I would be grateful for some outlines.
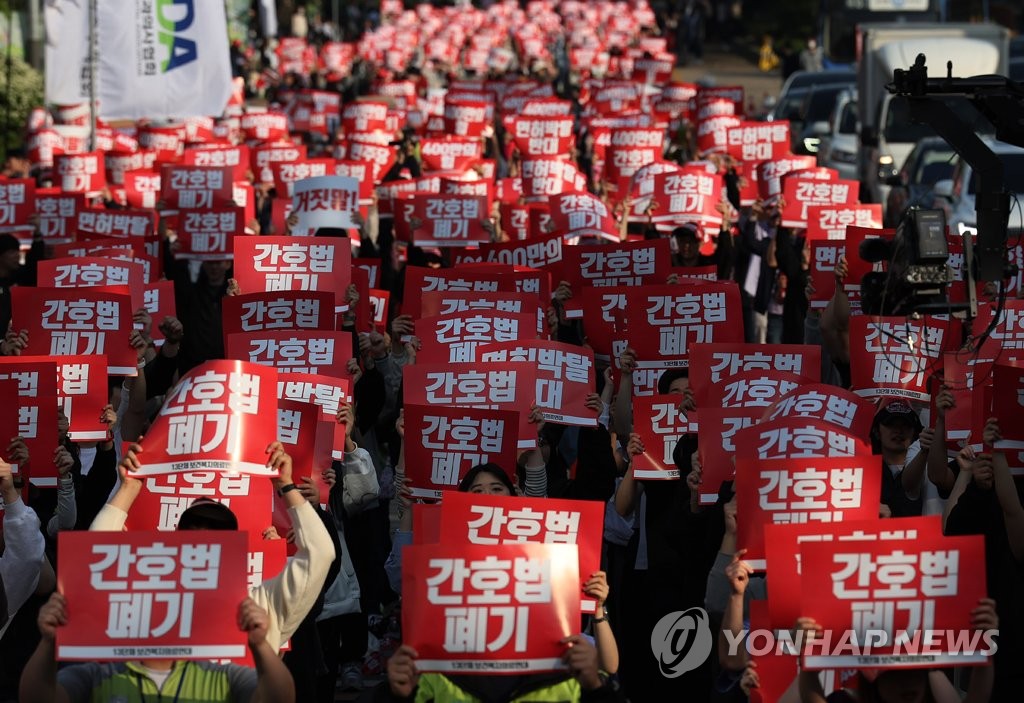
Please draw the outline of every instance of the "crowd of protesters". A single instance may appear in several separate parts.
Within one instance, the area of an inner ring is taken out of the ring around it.
[[[239,607],[238,626],[246,631],[256,668],[161,661],[56,666],[53,634],[69,620],[55,574],[57,535],[61,530],[121,530],[143,483],[127,474],[145,463],[144,436],[165,395],[182,375],[205,361],[224,357],[222,300],[240,292],[229,261],[184,262],[175,258],[174,232],[162,223],[163,272],[174,284],[176,315],[156,319],[140,308],[130,342],[138,354],[138,377],[111,377],[103,417],[110,434],[101,442],[69,439],[66,417],[54,429],[53,456],[31,456],[18,436],[1,438],[0,485],[4,503],[0,643],[0,701],[179,700],[333,701],[338,691],[362,692],[363,700],[522,700],[745,701],[758,686],[757,664],[719,651],[684,675],[668,679],[651,651],[651,632],[665,614],[706,607],[713,632],[743,630],[752,600],[765,599],[768,579],[752,572],[736,539],[737,508],[731,482],[709,488],[720,495],[714,505],[698,504],[702,475],[695,434],[680,439],[673,456],[681,481],[635,480],[629,462],[645,451],[630,411],[638,354],[631,348],[601,362],[589,405],[600,418],[597,427],[568,427],[533,416],[539,448],[522,453],[517,467],[478,466],[460,481],[461,492],[601,501],[606,506],[602,571],[582,576],[582,590],[599,603],[565,644],[565,672],[540,676],[444,675],[417,671],[415,650],[402,642],[399,613],[418,604],[401,600],[402,547],[411,543],[413,505],[404,464],[403,368],[415,362],[414,318],[402,311],[405,266],[453,267],[450,250],[417,248],[398,240],[393,219],[378,216],[376,197],[356,234],[359,258],[379,261],[378,288],[391,292],[391,318],[379,332],[357,331],[350,316],[342,328],[352,333],[353,404],[341,406],[338,419],[348,427],[345,457],[326,474],[330,495],[321,495],[312,480],[284,493],[295,528],[286,538],[298,547],[284,574],[254,589]],[[715,279],[736,282],[742,301],[742,326],[747,344],[811,344],[821,348],[822,381],[847,389],[852,384],[846,261],[836,266],[836,293],[825,309],[811,309],[810,246],[804,231],[780,224],[781,202],[741,205],[741,165],[731,156],[699,153],[694,125],[677,119],[661,158],[671,162],[705,164],[725,188],[719,232],[689,224],[660,232],[602,177],[594,140],[581,119],[592,80],[627,78],[638,46],[659,32],[646,3],[529,3],[524,11],[513,1],[481,10],[424,10],[410,16],[383,7],[382,27],[364,35],[347,71],[284,72],[271,44],[263,54],[235,45],[235,65],[249,95],[282,107],[296,91],[311,87],[340,94],[345,105],[394,81],[412,81],[422,97],[455,81],[507,86],[529,81],[539,95],[569,100],[580,127],[570,159],[586,177],[588,190],[610,205],[623,240],[671,239],[674,275],[713,266]],[[881,403],[865,442],[874,446],[883,480],[878,505],[880,518],[941,514],[944,533],[984,535],[989,601],[965,604],[979,629],[999,629],[999,650],[988,664],[954,680],[971,701],[1019,701],[1024,694],[1024,513],[1021,483],[1012,477],[1005,452],[990,448],[1013,418],[989,418],[982,451],[948,456],[944,416],[956,402],[941,378],[935,378],[932,407],[901,400]],[[0,234],[0,355],[41,355],[27,331],[11,327],[11,288],[36,286],[36,265],[53,254],[38,228],[31,242]],[[959,700],[950,670],[861,671],[855,690],[832,693],[828,700],[907,702]],[[508,65],[481,69],[427,54],[427,45],[460,17],[467,26],[497,32],[512,55]],[[555,280],[545,329],[552,339],[587,347],[587,328],[564,314],[566,303],[589,292]],[[416,179],[423,173],[416,127],[404,126],[389,142],[396,158],[380,182]],[[498,178],[516,178],[522,162],[498,118],[483,141]],[[238,529],[234,515],[220,504],[198,501],[180,517],[179,529]],[[701,57],[700,25],[708,2],[686,2],[671,25],[692,57]],[[600,70],[582,70],[568,59],[582,23],[608,55]],[[418,40],[396,65],[368,39],[396,24]],[[52,461],[60,478],[55,489],[25,485],[9,466]],[[685,369],[661,372],[657,392],[677,395],[684,412],[697,408]],[[253,233],[275,234],[272,185],[257,186]],[[803,672],[780,700],[816,703],[826,699],[817,676]],[[4,177],[53,179],[25,150],[7,159]],[[311,157],[333,153],[335,133],[299,133]],[[275,490],[292,484],[290,457],[271,443],[267,462],[280,468]],[[292,22],[293,31],[323,43],[332,32]],[[544,40],[527,52],[518,32],[527,24]],[[510,241],[497,214],[489,224],[494,241]],[[109,190],[93,204],[103,209],[123,207]],[[967,324],[957,344],[976,343]],[[793,626],[813,634],[817,626],[805,619]],[[278,649],[290,638],[291,650],[279,660]],[[370,294],[352,286],[349,300]]]

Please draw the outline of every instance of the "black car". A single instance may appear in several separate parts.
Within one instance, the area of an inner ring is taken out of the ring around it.
[[[848,83],[836,83],[791,90],[775,110],[778,119],[786,119],[790,120],[791,149],[794,154],[813,154],[817,152],[821,137],[827,135],[830,129],[829,119],[835,107],[838,97],[842,92],[850,90],[853,86]]]

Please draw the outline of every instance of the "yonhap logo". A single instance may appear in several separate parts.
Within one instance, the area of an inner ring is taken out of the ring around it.
[[[651,637],[652,653],[658,661],[661,674],[668,678],[676,678],[689,671],[696,669],[708,659],[713,647],[713,637],[710,629],[708,613],[702,608],[697,607],[682,611],[677,611],[666,615],[655,625]]]

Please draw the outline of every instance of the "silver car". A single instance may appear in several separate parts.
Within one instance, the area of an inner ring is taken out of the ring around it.
[[[857,180],[857,146],[858,142],[857,127],[857,95],[855,90],[848,90],[839,95],[828,126],[827,134],[822,136],[817,154],[817,162],[819,166],[835,169],[842,179]]]

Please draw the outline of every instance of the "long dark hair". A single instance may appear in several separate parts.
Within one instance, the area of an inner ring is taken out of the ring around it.
[[[471,468],[460,482],[458,489],[461,492],[468,492],[476,479],[482,473],[486,473],[491,475],[496,478],[508,488],[510,495],[515,495],[515,488],[511,480],[505,471],[498,465],[492,462],[478,465]]]

